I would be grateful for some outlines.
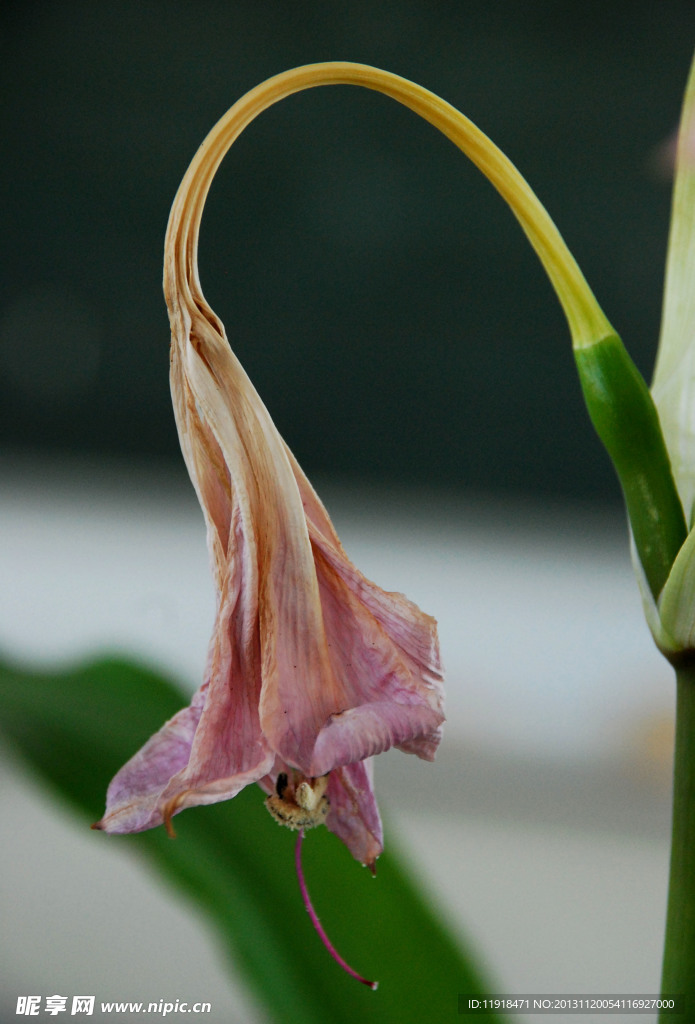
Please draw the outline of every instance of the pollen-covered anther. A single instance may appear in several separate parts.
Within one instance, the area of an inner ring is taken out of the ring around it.
[[[300,775],[294,780],[289,780],[286,774],[282,773],[278,776],[275,793],[266,798],[266,806],[277,822],[294,830],[315,827],[324,823],[329,809],[329,802],[326,794],[328,775],[317,778],[307,779]]]

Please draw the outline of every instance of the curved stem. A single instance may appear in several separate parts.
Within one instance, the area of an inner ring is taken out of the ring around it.
[[[351,976],[374,991],[378,986],[378,982],[368,980],[356,972],[340,955],[330,941],[313,907],[304,878],[301,859],[301,851],[304,835],[304,829],[300,829],[295,849],[295,860],[300,889],[304,903],[313,925],[327,950],[336,962]]]
[[[668,905],[661,994],[685,996],[685,1011],[679,1018],[685,1024],[695,1023],[695,666],[679,669],[677,676],[676,743],[675,747],[672,840]]]
[[[173,205],[166,237],[164,283],[167,300],[174,297],[176,284],[195,299],[204,301],[197,274],[197,244],[203,208],[212,179],[230,146],[259,113],[291,94],[313,87],[338,84],[359,85],[388,95],[431,123],[461,149],[491,182],[512,209],[540,259],[558,296],[569,324],[575,348],[590,346],[613,331],[555,225],[529,185],[507,157],[467,118],[451,105],[426,89],[399,76],[370,66],[347,62],[330,62],[300,67],[277,75],[248,92],[213,127],[194,158],[182,182]]]
[[[279,74],[248,92],[216,123],[194,157],[180,185],[171,210],[165,243],[164,288],[172,323],[187,317],[195,306],[214,317],[204,298],[198,277],[197,248],[204,203],[216,171],[233,142],[262,111],[294,93],[319,86],[342,84],[362,86],[389,96],[424,118],[451,140],[493,184],[517,218],[548,274],[568,321],[580,376],[590,415],[620,477],[637,548],[653,598],[657,599],[688,530],[673,478],[656,411],[648,391],[593,294],[552,219],[518,170],[493,142],[457,109],[423,87],[379,68],[347,62],[330,62],[304,66]]]

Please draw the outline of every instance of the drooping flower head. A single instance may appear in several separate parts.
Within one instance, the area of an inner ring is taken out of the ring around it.
[[[332,956],[355,977],[374,988],[343,961],[326,937],[310,902],[300,865],[303,829],[324,821],[361,861],[372,865],[382,846],[381,826],[372,788],[371,757],[393,746],[431,760],[443,722],[441,677],[435,623],[401,595],[387,594],[361,576],[345,555],[325,510],[274,427],[262,403],[228,345],[223,326],[204,300],[197,273],[198,234],[205,199],[214,174],[232,142],[254,117],[272,103],[304,88],[329,84],[359,84],[390,95],[432,123],[469,156],[507,201],[543,264],[567,318],[582,389],[591,419],[618,472],[632,533],[634,558],[648,620],[658,646],[681,668],[676,752],[673,858],[663,982],[665,992],[681,991],[692,980],[695,944],[692,908],[692,760],[695,635],[695,365],[692,343],[695,326],[695,165],[692,159],[695,118],[695,63],[691,71],[681,128],[660,352],[652,395],[597,302],[550,217],[514,166],[470,121],[444,101],[411,82],[364,65],[336,63],[303,67],[276,77],[246,95],[213,129],[191,164],[173,204],[166,241],[164,283],[172,330],[171,386],[182,449],[205,516],[219,605],[204,681],[188,707],[173,718],[119,772],[109,787],[106,814],[96,828],[130,833],[158,825],[186,807],[231,798],[250,782],[257,782],[268,792],[268,807],[280,822],[300,830],[295,859],[306,907]]]
[[[113,833],[135,832],[161,824],[188,807],[228,799],[255,781],[269,794],[269,807],[279,820],[300,829],[324,820],[360,861],[372,865],[383,847],[382,830],[372,784],[372,757],[392,747],[432,760],[440,738],[443,696],[436,623],[402,595],[385,592],[366,579],[347,558],[323,505],[274,426],[268,412],[231,349],[223,325],[204,299],[197,270],[198,237],[204,202],[214,174],[229,146],[257,112],[295,89],[266,83],[240,101],[214,128],[195,157],[173,203],[165,244],[164,287],[172,331],[171,388],[182,451],[204,514],[218,607],[203,683],[188,707],[177,714],[120,770],[109,787],[106,814],[97,827]]]
[[[362,85],[389,95],[432,123],[474,162],[507,201],[541,260],[567,317],[584,392],[593,421],[619,472],[640,562],[651,594],[657,595],[683,541],[682,512],[651,397],[546,211],[515,167],[479,129],[448,103],[412,82],[361,64],[331,63],[312,65],[276,76],[245,95],[216,125],[195,156],[174,201],[166,237],[164,286],[172,330],[171,385],[182,450],[205,516],[218,605],[204,682],[189,706],[162,728],[111,782],[102,828],[113,832],[139,831],[167,821],[186,807],[231,798],[250,782],[258,782],[270,796],[269,806],[278,819],[300,829],[324,820],[361,861],[372,864],[382,847],[381,825],[373,793],[371,757],[394,746],[429,760],[435,755],[443,719],[441,676],[435,624],[403,596],[383,592],[360,574],[345,555],[325,510],[275,428],[263,404],[231,350],[223,326],[203,297],[197,266],[198,237],[205,199],[216,170],[234,140],[257,114],[284,97],[305,88],[331,84]]]

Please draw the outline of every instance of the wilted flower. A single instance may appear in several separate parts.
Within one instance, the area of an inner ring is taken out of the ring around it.
[[[268,807],[278,820],[300,831],[295,857],[304,902],[328,949],[343,967],[368,985],[332,948],[311,905],[301,869],[303,829],[324,821],[361,861],[373,865],[383,843],[372,783],[371,756],[394,746],[429,760],[434,756],[443,720],[441,679],[435,623],[401,595],[384,593],[364,578],[347,559],[325,511],[282,439],[228,344],[223,327],[202,296],[197,270],[198,233],[207,190],[229,146],[253,118],[272,103],[304,88],[339,83],[361,85],[388,94],[430,122],[471,158],[509,204],[544,266],[565,313],[588,412],[620,478],[631,528],[635,561],[648,620],[657,643],[677,666],[678,702],[674,778],[673,850],[662,991],[691,991],[695,950],[692,905],[692,795],[695,790],[695,760],[690,756],[695,726],[695,529],[695,273],[695,63],[691,72],[681,124],[661,342],[652,395],[596,300],[552,220],[515,167],[474,124],[439,97],[404,79],[364,65],[333,63],[307,66],[278,76],[248,93],[214,128],[192,162],[174,202],[166,239],[164,283],[172,330],[172,391],[182,449],[205,515],[219,604],[204,683],[188,707],[168,722],[118,774],[109,787],[106,816],[95,828],[130,833],[158,825],[186,807],[231,798],[250,782],[258,782],[268,794]]]
[[[108,789],[106,814],[96,827],[115,833],[135,832],[161,824],[188,807],[229,799],[255,781],[269,794],[269,809],[283,822],[299,829],[324,821],[360,861],[372,865],[383,847],[382,830],[372,784],[372,756],[394,747],[431,761],[440,738],[443,692],[435,622],[402,595],[384,592],[365,578],[347,558],[327,513],[274,426],[268,412],[230,348],[223,325],[205,301],[198,278],[197,243],[204,202],[215,171],[231,143],[262,106],[257,89],[237,104],[212,130],[186,173],[172,208],[165,245],[164,288],[172,329],[171,388],[182,450],[205,516],[218,610],[203,684],[188,707],[177,714],[119,771]]]

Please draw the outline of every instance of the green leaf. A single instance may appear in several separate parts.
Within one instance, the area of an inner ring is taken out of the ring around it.
[[[376,994],[345,975],[328,955],[312,927],[301,900],[294,868],[294,835],[276,825],[264,808],[261,791],[253,785],[232,801],[187,811],[176,819],[177,839],[169,839],[163,828],[133,836],[116,837],[94,832],[94,843],[126,843],[154,863],[175,887],[209,915],[241,972],[276,1023],[301,1024],[396,1022],[455,1019],[459,991],[477,995],[490,990],[426,903],[396,854],[390,848],[379,861],[377,879],[356,863],[339,840],[322,828],[308,834],[304,844],[304,868],[314,904],[329,935],[348,961],[360,972],[380,981]],[[101,817],[107,784],[115,772],[184,701],[177,689],[151,671],[121,660],[101,660],[61,674],[31,672],[0,663],[0,715],[4,732],[33,768],[90,823]]]

